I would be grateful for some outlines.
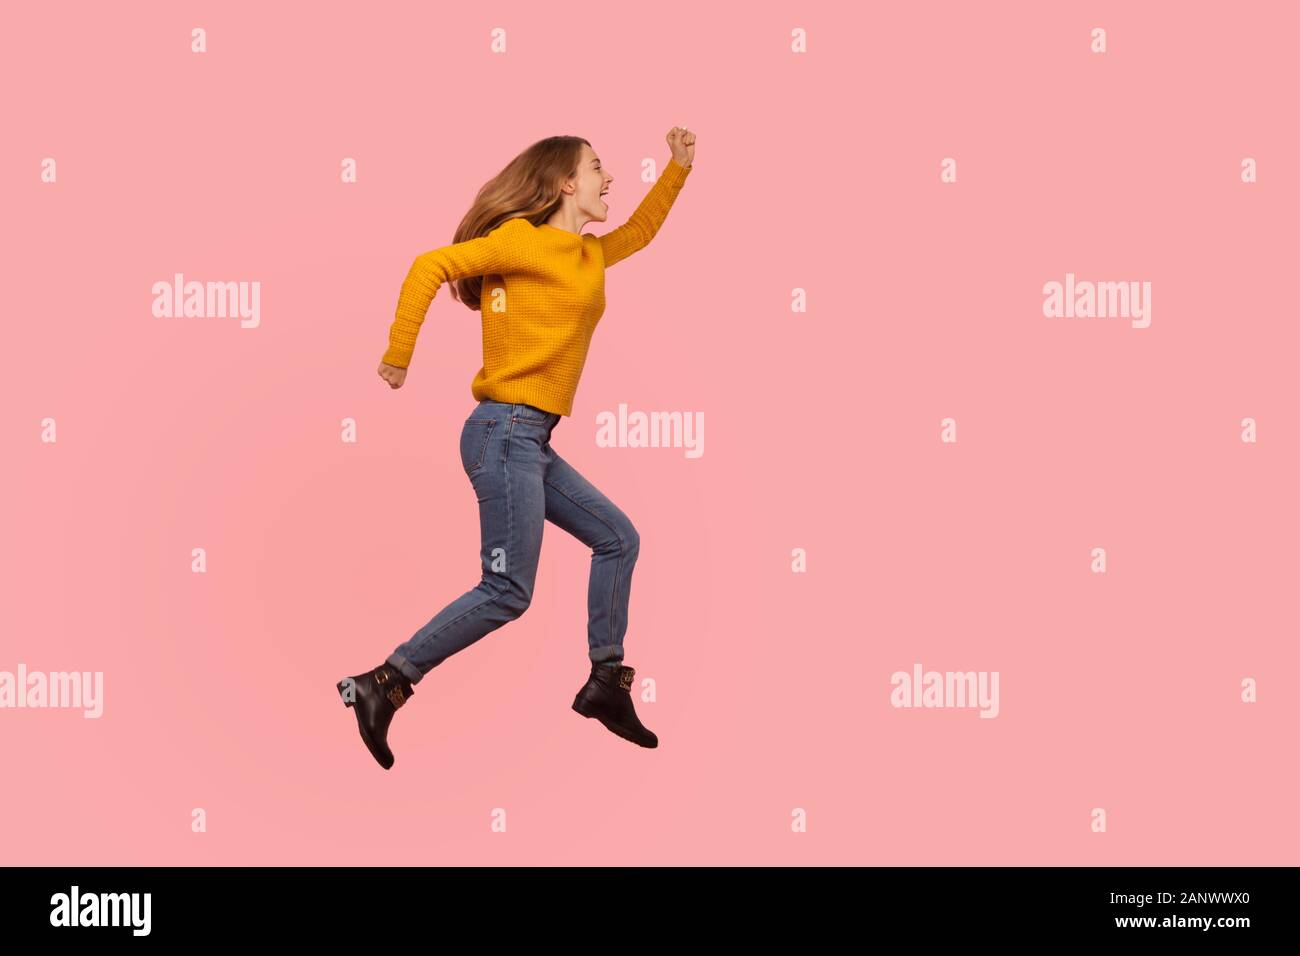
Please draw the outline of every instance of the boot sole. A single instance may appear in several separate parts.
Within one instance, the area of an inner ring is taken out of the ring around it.
[[[587,718],[597,719],[604,727],[617,736],[647,749],[653,749],[657,747],[657,737],[654,743],[646,743],[636,738],[633,731],[627,730],[620,725],[609,720],[601,713],[591,708],[589,704],[581,698],[576,698],[572,706],[574,711]]]
[[[385,770],[390,769],[393,765],[393,761],[385,761],[377,751],[375,746],[367,731],[359,713],[354,709],[359,733],[367,749],[378,764]],[[350,701],[344,698],[345,682],[341,681],[335,685],[345,708],[353,708],[354,701]]]

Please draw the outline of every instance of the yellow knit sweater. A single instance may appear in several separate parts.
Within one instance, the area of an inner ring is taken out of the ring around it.
[[[626,223],[601,236],[580,234],[519,218],[507,220],[484,236],[432,250],[417,257],[402,285],[383,363],[408,368],[422,321],[441,284],[481,274],[484,278],[481,297],[483,365],[471,383],[474,399],[527,404],[568,417],[593,332],[605,308],[604,270],[648,245],[661,226],[691,170],[671,159]]]

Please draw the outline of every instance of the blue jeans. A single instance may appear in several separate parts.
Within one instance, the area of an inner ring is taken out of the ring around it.
[[[545,520],[549,520],[593,549],[588,592],[588,657],[593,662],[622,661],[632,573],[639,551],[639,534],[627,516],[551,448],[550,435],[561,416],[527,405],[484,400],[478,403],[464,423],[460,438],[460,460],[477,496],[480,517],[482,578],[476,586],[451,602],[386,659],[414,683],[444,660],[527,610],[533,595]]]

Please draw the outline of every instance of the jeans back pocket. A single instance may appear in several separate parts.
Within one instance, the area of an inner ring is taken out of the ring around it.
[[[496,423],[496,419],[486,418],[478,419],[472,418],[465,421],[460,440],[460,454],[465,472],[471,476],[484,465],[489,438]]]

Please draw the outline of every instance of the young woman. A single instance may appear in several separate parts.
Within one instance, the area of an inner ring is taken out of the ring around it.
[[[588,591],[588,653],[592,671],[571,706],[621,737],[645,747],[657,747],[657,736],[639,722],[630,696],[634,669],[623,663],[631,577],[639,550],[639,534],[627,516],[553,450],[549,439],[561,417],[568,417],[594,329],[604,310],[604,270],[646,246],[662,226],[693,165],[695,134],[676,126],[666,136],[672,156],[628,222],[599,237],[580,232],[587,223],[607,220],[606,194],[613,181],[587,140],[572,136],[553,136],[531,145],[482,188],[450,244],[417,257],[402,286],[379,376],[395,390],[404,383],[422,320],[439,288],[450,281],[452,297],[482,314],[483,364],[470,386],[477,403],[464,422],[459,441],[460,459],[479,502],[482,577],[478,584],[445,607],[374,669],[336,684],[346,706],[353,708],[363,742],[384,769],[395,763],[386,735],[394,715],[429,669],[526,611],[532,598],[545,520],[549,520],[593,548]]]

